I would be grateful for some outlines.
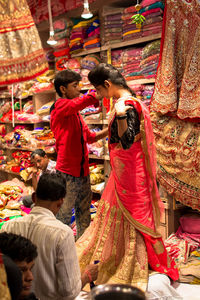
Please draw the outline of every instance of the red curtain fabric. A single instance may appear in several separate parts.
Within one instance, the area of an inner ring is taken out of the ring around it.
[[[28,0],[29,7],[31,11],[31,13],[36,24],[37,24],[43,21],[48,20],[48,10],[47,6],[48,0]],[[83,6],[84,0],[51,0],[52,16],[54,17],[64,13],[65,12],[75,9],[79,7]],[[96,0],[89,0],[89,3],[91,3],[95,1]]]

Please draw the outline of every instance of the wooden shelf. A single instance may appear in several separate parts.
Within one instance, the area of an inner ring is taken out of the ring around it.
[[[125,47],[130,46],[134,46],[134,45],[150,41],[158,39],[162,38],[161,37],[161,33],[159,33],[157,34],[151,35],[146,37],[136,38],[138,39],[133,39],[129,41],[124,41],[107,45],[101,47],[101,51],[105,51],[109,49],[113,49]]]
[[[15,120],[14,123],[17,124],[37,124],[45,122],[43,123],[49,123],[49,121],[42,121],[44,120],[32,122],[26,121],[21,121]],[[0,124],[12,124],[12,121],[5,122],[1,122],[0,120]]]
[[[45,90],[37,92],[34,92],[33,95],[41,94],[45,94],[56,93],[56,90],[52,88],[52,89]]]
[[[90,54],[97,53],[101,51],[101,47],[97,47],[99,48],[96,48],[88,50],[84,50],[76,54],[72,54],[71,56],[72,58],[76,57],[83,56]]]
[[[104,155],[100,157],[99,157],[94,154],[89,154],[89,158],[103,160],[110,160],[110,159],[109,155]]]
[[[130,80],[129,82],[127,79],[127,83],[128,85],[135,84],[146,84],[155,83],[155,78],[149,78],[151,79],[144,78],[142,79]]]
[[[88,124],[92,124],[97,125],[95,124],[99,125],[103,125],[101,124],[106,125],[108,124],[108,120],[83,120]]]
[[[14,175],[19,176],[21,175],[18,173],[7,170],[3,169],[0,168],[0,172],[2,172]]]
[[[26,147],[28,148],[24,147],[10,147],[6,146],[8,147],[3,147],[3,149],[10,150],[18,150],[27,151],[31,151],[31,152],[36,150],[37,149],[39,148],[30,148]],[[48,154],[54,154],[55,152],[54,153],[46,151],[45,148],[43,147],[39,147],[42,149],[44,149],[44,151]]]

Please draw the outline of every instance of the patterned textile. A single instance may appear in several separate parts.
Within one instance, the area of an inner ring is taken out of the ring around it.
[[[8,0],[6,1],[0,0],[0,85],[5,85],[32,79],[46,71],[48,67],[37,30],[35,26],[28,6],[26,0]]]
[[[166,4],[164,20],[164,27],[162,39],[160,64],[158,69],[154,94],[152,100],[152,109],[163,114],[168,113],[172,113],[182,119],[200,117],[200,103],[199,99],[200,89],[200,63],[199,65],[200,57],[199,45],[200,43],[200,29],[199,25],[200,11],[200,2],[195,0],[167,0]]]
[[[120,283],[124,284],[128,283],[145,290],[148,278],[148,265],[155,271],[166,274],[175,280],[178,279],[178,272],[174,263],[168,256],[160,234],[156,230],[156,225],[159,218],[159,208],[160,200],[156,184],[155,167],[155,154],[152,129],[150,121],[148,109],[139,101],[132,97],[126,99],[126,105],[133,105],[137,112],[141,121],[140,128],[140,133],[136,135],[134,141],[129,149],[124,150],[120,142],[109,144],[110,156],[110,161],[112,168],[109,180],[104,191],[98,207],[97,214],[93,222],[76,243],[80,266],[82,271],[90,263],[96,260],[100,260],[97,284],[110,283]],[[111,137],[111,128],[115,118],[115,113],[113,110],[109,127],[109,137]]]
[[[158,165],[157,178],[160,183],[170,195],[171,193],[175,199],[180,202],[195,209],[200,210],[200,162],[199,158],[200,140],[200,123],[189,122],[165,115],[163,116],[157,113],[152,113],[151,117],[155,138],[157,154],[157,161]]]
[[[9,289],[7,283],[7,278],[5,268],[3,262],[2,253],[0,253],[0,299],[3,300],[11,300]]]

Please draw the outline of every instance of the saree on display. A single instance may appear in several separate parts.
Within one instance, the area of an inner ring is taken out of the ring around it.
[[[157,178],[159,182],[175,200],[194,209],[200,210],[200,166],[199,162],[200,144],[200,65],[200,2],[196,0],[167,0],[165,8],[163,32],[161,43],[161,51],[156,80],[154,93],[152,97],[151,106],[152,115],[151,117],[155,138],[157,154],[158,167]]]
[[[81,270],[84,270],[86,266],[96,260],[100,260],[97,284],[112,283],[131,284],[143,290],[146,289],[149,274],[148,265],[155,271],[166,274],[175,280],[178,279],[178,272],[174,263],[168,256],[160,234],[156,230],[156,220],[159,220],[159,207],[161,204],[156,183],[156,168],[154,142],[151,124],[148,109],[137,100],[132,98],[127,99],[126,104],[134,106],[138,113],[141,121],[140,128],[140,132],[135,136],[133,144],[127,149],[123,149],[120,143],[109,143],[110,161],[112,169],[109,179],[98,206],[97,214],[94,220],[76,244],[79,261]],[[109,140],[111,136],[111,127],[116,115],[114,113],[109,125]]]
[[[159,65],[156,78],[155,89],[152,100],[152,109],[163,114],[170,113],[177,116],[181,119],[192,118],[200,118],[200,103],[199,99],[200,95],[200,50],[200,2],[197,0],[166,0],[165,10],[163,24],[163,33],[161,43],[161,52]]]
[[[32,79],[38,76],[48,70],[48,65],[45,58],[38,32],[34,23],[28,6],[26,0],[0,0],[0,86],[28,80]]]

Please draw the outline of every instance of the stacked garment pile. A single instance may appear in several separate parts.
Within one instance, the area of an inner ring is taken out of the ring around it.
[[[144,78],[150,78],[155,77],[157,70],[159,58],[160,50],[160,40],[157,40],[150,43],[149,43],[143,48],[142,53],[142,59],[140,63],[141,73],[142,74]]]
[[[7,155],[6,157],[6,154],[4,150],[0,150],[0,169],[1,167],[1,166],[5,165],[7,163],[8,157]]]
[[[99,17],[96,17],[89,26],[86,31],[86,36],[84,40],[84,43],[83,48],[86,50],[94,49],[99,47],[101,46],[100,41],[100,22],[98,18]]]
[[[165,242],[166,247],[170,255],[176,262],[179,269],[179,281],[185,283],[196,284],[200,284],[200,214],[192,212],[186,215],[183,215],[180,219],[180,226],[177,232],[172,234]]]
[[[163,16],[164,6],[163,2],[156,0],[143,0],[141,4],[142,5],[142,9],[138,12],[143,15],[146,19],[143,24],[141,34],[142,32],[142,36],[148,36],[154,34],[161,33],[162,31]]]
[[[95,21],[97,17],[95,17],[89,20],[80,21],[75,25],[72,28],[72,30],[70,36],[70,44],[69,42],[70,53],[71,55],[76,54],[82,51],[83,50],[84,40],[85,39],[87,38],[87,34],[86,32],[89,26]]]
[[[16,178],[13,179],[13,180],[0,183],[0,228],[2,227],[5,222],[14,218],[21,217],[27,213],[25,211],[24,213],[24,208],[21,202],[21,198],[26,195],[31,194],[32,190],[32,189],[27,188],[24,183]]]
[[[122,40],[122,26],[123,22],[122,18],[123,8],[114,8],[106,7],[103,11],[102,16],[103,14],[104,20],[104,26],[103,24],[104,30],[104,34],[102,37],[103,42],[105,45],[108,44],[112,43],[121,42]]]
[[[19,150],[21,151],[16,151],[12,153],[12,160],[7,161],[7,163],[3,165],[1,165],[1,168],[9,172],[9,171],[20,174],[20,175],[24,181],[26,181],[31,173],[32,173],[32,169],[31,156],[30,158],[31,152],[29,151],[23,151]]]
[[[132,6],[124,9],[122,18],[123,20],[123,39],[124,41],[129,40],[140,37],[147,36],[158,33],[161,33],[162,29],[162,28],[164,5],[161,1],[155,0],[143,0],[141,4],[141,8],[139,11],[140,15],[141,13],[145,18],[145,20],[142,25],[141,28],[137,28],[136,24],[131,22],[132,21],[131,17],[136,14],[139,12],[137,10],[136,12],[135,6]]]
[[[131,40],[136,38],[141,37],[141,28],[137,28],[136,25],[137,24],[132,23],[132,21],[131,17],[137,12],[135,8],[135,6],[130,6],[132,7],[125,8],[123,12],[122,18],[123,22],[123,39],[124,41]]]
[[[123,51],[122,49],[118,49],[116,50],[112,50],[111,55],[111,57],[112,65],[118,69],[122,74],[123,72]]]
[[[46,127],[42,128],[36,128],[34,131],[26,129],[26,127],[24,126],[16,126],[14,130],[6,134],[2,140],[2,147],[5,148],[11,147],[35,150],[35,149],[40,148],[44,149],[47,153],[54,153],[55,151],[55,140],[53,134],[50,129]]]
[[[150,105],[151,98],[154,90],[154,85],[152,84],[143,84],[145,85],[140,84],[134,85],[136,84],[131,84],[130,87],[134,92],[135,93],[137,98],[141,100],[148,106]]]
[[[140,62],[142,58],[142,48],[128,48],[130,49],[126,49],[123,53],[122,59],[123,65],[123,74],[126,79],[127,80],[131,80],[143,78],[142,74],[141,73],[141,69]]]
[[[87,144],[88,149],[88,153],[91,154],[93,154],[97,156],[98,157],[99,157],[103,156],[104,152],[104,150],[103,139],[101,139],[91,144]],[[92,127],[91,125],[90,130],[90,131],[95,132],[101,131],[102,130],[98,127]]]
[[[55,31],[54,37],[57,42],[58,43],[52,46],[54,49],[54,53],[53,53],[55,57],[60,57],[69,55],[69,39],[71,30],[73,25],[73,21],[68,18],[56,20],[53,25],[54,27],[54,33]]]
[[[81,75],[82,79],[80,83],[83,88],[86,88],[90,86],[90,84],[88,78],[88,73],[94,68],[101,62],[100,56],[93,54],[85,56],[83,59],[82,59],[80,64],[81,66]]]
[[[93,164],[89,166],[90,174],[91,189],[93,193],[102,193],[103,190],[105,186],[104,177],[104,165],[102,164]]]

